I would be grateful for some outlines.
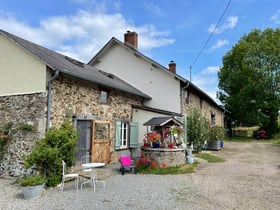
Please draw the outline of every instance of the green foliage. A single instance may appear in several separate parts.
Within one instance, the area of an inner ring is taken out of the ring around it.
[[[13,123],[10,122],[5,124],[0,128],[0,159],[1,161],[3,157],[5,152],[5,147],[10,139],[10,137],[12,129]]]
[[[30,131],[35,131],[34,126],[29,124],[21,124],[19,128],[17,129],[21,130]]]
[[[195,108],[191,109],[189,114],[187,123],[188,143],[193,144],[194,150],[195,148],[198,152],[204,143],[204,141],[208,140],[208,128],[209,123],[205,117],[204,117],[199,109]]]
[[[277,118],[280,107],[280,71],[280,27],[274,30],[268,28],[263,31],[259,30],[254,30],[247,35],[244,35],[239,41],[223,58],[223,66],[218,74],[219,78],[219,98],[226,108],[231,114],[233,120],[244,125],[257,125],[263,127],[270,134],[275,134],[277,131]]]
[[[195,156],[202,159],[206,160],[210,163],[218,163],[223,162],[226,160],[218,156],[207,153],[198,153],[200,154],[196,154]]]
[[[61,180],[62,172],[62,160],[64,160],[69,167],[75,163],[75,158],[74,158],[78,136],[78,133],[74,129],[69,120],[65,120],[60,129],[55,128],[51,128],[46,132],[45,139],[39,140],[36,142],[34,150],[29,154],[23,158],[25,166],[30,169],[34,164],[38,171],[46,177],[46,186],[54,186],[58,184]]]
[[[10,136],[12,131],[13,123],[11,122],[7,122],[9,123],[5,123],[1,128],[0,126],[0,134],[2,134]]]
[[[223,140],[225,137],[225,131],[224,127],[216,125],[213,125],[209,127],[209,140]]]
[[[25,177],[21,180],[19,184],[21,184],[19,185],[25,187],[28,186],[34,186],[44,184],[46,181],[42,176],[38,175],[34,176],[29,176]]]

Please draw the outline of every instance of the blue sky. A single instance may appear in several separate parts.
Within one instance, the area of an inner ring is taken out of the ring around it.
[[[238,41],[244,35],[255,29],[276,28],[280,26],[280,0],[274,0],[159,0],[141,0],[137,1],[127,0],[54,0],[45,1],[31,0],[0,0],[0,28],[14,34],[87,63],[113,36],[123,41],[123,34],[128,30],[138,32],[138,39],[139,51],[166,67],[172,59],[177,65],[177,73],[190,80],[190,65],[192,70],[191,81],[215,99],[218,82],[217,72],[222,65],[222,58]],[[208,42],[209,37],[228,4],[229,5],[218,26]],[[205,45],[203,52],[198,56]]]

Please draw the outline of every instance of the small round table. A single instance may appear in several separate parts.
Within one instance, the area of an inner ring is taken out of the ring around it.
[[[92,184],[94,187],[94,192],[95,190],[95,185],[97,181],[98,183],[98,181],[103,183],[105,189],[105,182],[100,180],[97,180],[95,173],[94,168],[101,167],[105,166],[105,163],[97,162],[91,162],[93,163],[88,163],[82,164],[82,170],[89,169],[90,169],[90,179],[85,181],[81,184],[81,190],[83,186],[83,185],[87,183],[92,183]]]

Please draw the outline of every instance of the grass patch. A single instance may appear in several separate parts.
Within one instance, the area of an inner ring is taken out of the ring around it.
[[[195,157],[197,157],[205,160],[209,162],[210,163],[214,163],[225,162],[225,159],[222,158],[218,156],[210,154],[211,153],[201,153],[203,152],[200,153],[195,155]]]
[[[236,136],[235,136],[231,138],[233,139],[232,140],[226,139],[223,141],[228,142],[252,142],[256,140],[251,137]]]
[[[172,175],[177,174],[183,174],[190,173],[194,172],[194,171],[198,165],[198,162],[194,162],[191,166],[191,164],[185,164],[178,166],[169,167],[163,168],[159,167],[155,168],[148,168],[140,171],[140,173],[147,174],[165,175],[172,174]]]
[[[274,138],[270,139],[261,139],[257,140],[251,137],[245,137],[235,136],[231,139],[233,140],[226,139],[223,141],[228,142],[234,142],[247,143],[254,142],[263,143],[280,144],[280,134],[276,134]]]

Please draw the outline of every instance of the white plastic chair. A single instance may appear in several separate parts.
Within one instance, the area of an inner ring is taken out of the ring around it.
[[[81,165],[83,164],[92,162],[91,159],[92,161],[92,156],[90,155],[83,155],[81,158]],[[84,181],[85,179],[86,174],[90,174],[91,173],[91,169],[89,168],[87,168],[83,169],[82,167],[82,174]]]
[[[64,183],[66,179],[75,179],[74,186],[78,192],[78,184],[79,174],[77,173],[73,173],[67,174],[66,171],[66,164],[62,159],[62,178],[61,189],[63,192],[64,184]]]

